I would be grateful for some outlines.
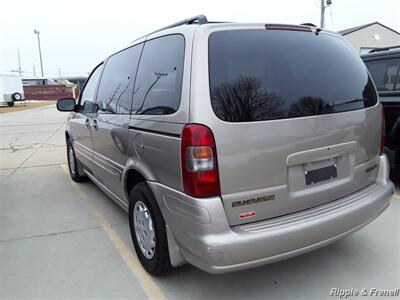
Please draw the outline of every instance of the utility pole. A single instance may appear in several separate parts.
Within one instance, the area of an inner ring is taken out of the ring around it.
[[[58,67],[59,79],[61,79],[61,69],[59,68]]]
[[[21,76],[22,76],[21,62],[20,59],[20,51],[18,48],[18,71]]]
[[[33,75],[34,79],[36,76],[36,72],[35,65],[33,65]]]
[[[40,38],[40,32],[38,30],[34,29],[34,34],[38,35],[37,36],[38,42],[39,55],[40,59],[41,71],[42,79],[44,76],[43,68],[42,57],[41,51]]]
[[[321,0],[321,13],[320,28],[324,28],[325,24],[325,8],[331,5],[332,4],[332,0]],[[326,5],[325,3],[326,1]]]

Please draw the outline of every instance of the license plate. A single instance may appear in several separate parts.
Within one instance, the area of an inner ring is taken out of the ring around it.
[[[337,177],[337,169],[335,165],[330,165],[332,166],[323,167],[321,168],[308,171],[305,172],[306,184],[307,185],[313,184],[335,178]]]

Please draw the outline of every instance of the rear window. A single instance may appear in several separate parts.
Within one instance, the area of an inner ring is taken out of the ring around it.
[[[220,31],[212,33],[209,38],[209,73],[211,101],[215,113],[220,119],[231,122],[243,122],[282,119],[334,113],[366,108],[375,105],[377,101],[376,91],[365,67],[361,60],[351,47],[339,38],[322,33],[318,35],[310,32],[276,31],[261,30],[242,30]]]
[[[386,59],[367,61],[365,63],[367,66],[375,83],[377,90],[381,92],[387,92],[400,91],[400,58],[394,58],[392,59]]]

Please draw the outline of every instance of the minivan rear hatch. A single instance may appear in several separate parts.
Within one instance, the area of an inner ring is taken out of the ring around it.
[[[375,88],[363,63],[356,53],[342,38],[330,33],[307,30],[291,30],[287,28],[270,30],[265,29],[240,29],[216,31],[209,35],[209,78],[211,103],[216,119],[209,125],[215,137],[222,199],[229,222],[234,225],[257,221],[292,213],[332,201],[361,189],[376,180],[380,137],[380,109]]]

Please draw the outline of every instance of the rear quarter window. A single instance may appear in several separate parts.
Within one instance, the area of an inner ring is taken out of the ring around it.
[[[183,71],[184,64],[185,42],[184,37],[179,34],[175,34],[161,37],[146,41],[140,61],[136,78],[132,109],[135,114],[154,115],[161,115],[172,114],[179,108],[181,96]]]
[[[377,103],[377,95],[371,79],[362,61],[354,51],[340,38],[321,33],[317,35],[311,32],[271,31],[261,30],[240,30],[220,31],[212,33],[209,38],[209,71],[210,93],[213,110],[220,119],[231,122],[243,122],[282,119],[334,113],[360,109],[372,106]]]

